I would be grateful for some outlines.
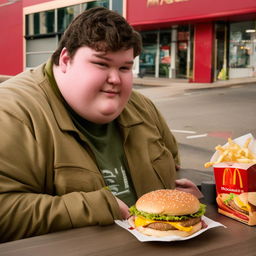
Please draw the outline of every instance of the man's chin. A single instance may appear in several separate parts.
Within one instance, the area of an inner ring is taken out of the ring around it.
[[[87,120],[94,123],[100,124],[104,124],[112,122],[115,119],[119,116],[122,111],[122,109],[121,108],[107,107],[109,108],[100,109],[89,111],[85,113],[80,113],[81,116]]]
[[[92,120],[91,121],[98,124],[104,124],[112,122],[113,120],[117,118],[120,114],[120,112],[106,112],[102,113],[96,117]]]

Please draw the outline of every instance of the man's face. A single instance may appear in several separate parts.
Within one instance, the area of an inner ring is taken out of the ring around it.
[[[60,90],[64,98],[74,111],[87,120],[99,124],[107,123],[115,119],[123,110],[130,96],[132,88],[132,80],[133,50],[134,49],[122,50],[115,52],[99,52],[85,46],[78,49],[73,58],[71,59],[66,49],[64,48],[60,56],[60,61],[59,68],[61,72],[60,78],[56,79]]]

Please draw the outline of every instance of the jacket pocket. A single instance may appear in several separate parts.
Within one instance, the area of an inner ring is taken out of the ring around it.
[[[152,165],[152,166],[158,177],[163,184],[166,189],[174,188],[175,181],[176,175],[175,163],[173,157],[171,153],[164,145],[159,142],[161,141],[155,141],[157,142],[151,144],[149,152],[150,152],[150,157]]]
[[[80,167],[64,165],[62,166],[58,166],[55,170],[54,182],[55,186],[55,191],[57,195],[61,195],[66,194],[72,192],[79,191],[88,192],[97,190],[105,186],[104,182],[100,173],[95,172]]]

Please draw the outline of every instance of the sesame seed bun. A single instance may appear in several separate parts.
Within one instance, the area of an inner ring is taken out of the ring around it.
[[[200,207],[200,203],[198,199],[192,194],[177,190],[172,190],[167,189],[163,190],[157,190],[147,193],[140,197],[136,203],[136,208],[140,211],[156,214],[179,215],[183,215],[192,214],[198,211]]]
[[[242,193],[238,195],[239,198],[242,202],[246,204],[247,202],[248,204],[248,198],[249,200],[248,194],[250,193],[245,192],[247,193]]]
[[[252,205],[256,206],[256,192],[249,192],[248,195],[248,203],[249,201]]]
[[[255,206],[256,206],[256,192],[245,192],[238,195],[238,196],[241,201],[246,204],[249,202],[250,203]]]

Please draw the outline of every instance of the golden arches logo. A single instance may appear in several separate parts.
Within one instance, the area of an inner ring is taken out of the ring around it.
[[[223,172],[223,176],[222,183],[224,185],[237,185],[237,183],[239,184],[240,188],[243,188],[243,183],[242,179],[241,174],[238,168],[234,169],[233,170],[229,168],[225,168]]]

